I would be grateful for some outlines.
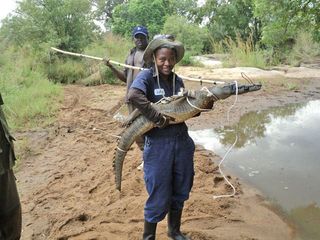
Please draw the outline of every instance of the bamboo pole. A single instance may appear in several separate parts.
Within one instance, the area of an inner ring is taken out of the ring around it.
[[[100,57],[96,57],[88,55],[70,52],[61,50],[57,48],[51,47],[52,50],[65,54],[75,56],[93,59],[96,60],[103,61],[104,59]],[[179,77],[180,77],[185,80],[198,82],[203,83],[221,84],[225,84],[225,82],[221,81],[217,81],[211,80],[194,78],[183,76],[179,74],[178,73]],[[109,62],[115,65],[121,66],[132,69],[140,70],[144,70],[147,68],[142,68],[130,65],[124,64],[111,60],[109,60]]]
[[[57,48],[51,47],[51,49],[64,54],[75,56],[88,58],[96,60],[103,61],[104,59],[100,57],[96,57],[83,54],[75,53],[61,50]],[[142,70],[144,70],[144,68],[137,67],[130,65],[123,64],[112,60],[109,60],[109,62],[116,65],[125,67],[133,69]]]

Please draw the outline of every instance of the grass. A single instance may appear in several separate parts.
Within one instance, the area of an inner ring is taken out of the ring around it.
[[[313,41],[311,33],[310,33],[302,31],[298,33],[296,41],[288,57],[288,63],[293,66],[300,66],[301,63],[309,63],[316,59],[316,58],[320,56],[320,43],[317,43]]]
[[[60,83],[68,84],[83,80],[88,81],[86,85],[106,83],[115,84],[120,83],[105,65],[100,61],[83,58],[65,56],[58,58],[54,55],[50,56],[46,59],[41,59],[27,47],[17,48],[11,47],[0,41],[0,49],[2,53],[0,56],[0,69],[1,73],[0,80],[0,91],[3,97],[5,103],[4,108],[5,113],[10,126],[13,130],[22,130],[37,127],[45,126],[51,123],[55,120],[55,115],[59,105],[62,100],[63,93]],[[123,63],[129,51],[133,46],[132,40],[122,38],[118,36],[108,34],[101,39],[96,41],[85,50],[85,54],[102,58],[106,56],[115,61]]]
[[[222,64],[226,67],[255,67],[264,69],[267,65],[266,59],[264,51],[261,50],[254,46],[252,37],[250,37],[245,41],[240,38],[239,34],[235,40],[228,38],[223,41],[219,42],[215,42],[211,39],[212,50],[213,48],[215,53],[227,53],[227,56]]]
[[[55,114],[62,96],[62,90],[60,86],[49,81],[43,71],[43,66],[35,60],[31,53],[27,52],[23,49],[15,49],[9,48],[2,52],[0,70],[1,70],[0,83],[0,91],[5,103],[3,107],[10,127],[15,130],[26,129],[47,125],[54,121]]]
[[[33,153],[31,146],[30,148],[30,143],[27,137],[24,137],[20,139],[18,140],[20,141],[14,142],[15,150],[15,155],[17,159],[16,160],[14,168],[13,168],[15,172],[19,171],[19,170],[24,158],[25,158],[32,155]]]
[[[124,38],[110,33],[107,33],[105,36],[93,43],[85,49],[85,54],[97,57],[106,58],[108,58],[121,63],[124,63],[125,59],[128,54],[130,49],[134,47],[134,43],[129,39]]]
[[[91,56],[109,59],[123,64],[130,50],[134,46],[133,42],[129,39],[124,38],[110,33],[107,33],[105,36],[88,46],[85,50],[85,54]],[[117,79],[109,68],[105,66],[103,62],[87,58],[83,58],[82,62],[87,70],[88,68],[88,72],[87,76],[79,80],[79,82],[85,85],[95,85],[104,83],[111,84],[119,84],[122,82]],[[125,69],[122,67],[117,67],[121,70]]]
[[[47,75],[50,80],[56,83],[60,83],[67,84],[74,83],[88,75],[88,70],[83,62],[78,59],[72,59],[66,58],[60,59],[56,58],[53,62],[48,64],[47,67]]]

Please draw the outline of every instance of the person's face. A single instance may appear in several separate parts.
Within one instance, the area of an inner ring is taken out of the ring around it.
[[[145,48],[146,48],[148,44],[148,40],[146,36],[142,34],[139,33],[134,36],[134,41],[136,48],[138,48],[140,50],[145,50]]]
[[[176,63],[176,55],[174,50],[173,49],[165,48],[159,48],[155,53],[155,62],[157,66],[159,73],[165,76],[166,76],[170,75]]]

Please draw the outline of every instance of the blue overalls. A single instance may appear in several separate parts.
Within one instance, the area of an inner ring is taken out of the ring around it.
[[[162,129],[156,127],[145,134],[145,142],[143,155],[144,165],[144,179],[149,196],[146,202],[144,210],[145,220],[151,223],[156,223],[164,219],[169,210],[182,210],[184,201],[188,199],[193,183],[194,170],[193,159],[195,148],[194,142],[188,134],[188,129],[185,123],[178,124],[170,125]],[[173,86],[168,86],[165,82],[160,80],[160,87],[164,90],[159,90],[156,77],[151,69],[140,72],[134,81],[131,87],[142,90],[146,95],[149,101],[156,102],[163,97],[160,93],[164,91],[167,97],[173,95]],[[176,76],[175,89],[175,94],[184,86],[182,79]]]

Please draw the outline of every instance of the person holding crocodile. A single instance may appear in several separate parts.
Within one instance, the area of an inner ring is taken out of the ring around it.
[[[195,144],[189,135],[187,126],[184,122],[176,124],[169,125],[169,121],[175,120],[157,111],[152,104],[165,97],[169,97],[178,93],[180,89],[185,87],[182,79],[173,72],[174,65],[184,57],[184,48],[183,44],[177,41],[163,37],[152,40],[147,47],[143,56],[144,61],[153,65],[150,69],[141,71],[133,82],[128,92],[128,100],[135,107],[147,118],[155,123],[157,127],[149,131],[145,135],[145,142],[143,155],[144,165],[144,178],[147,191],[149,196],[145,204],[144,213],[144,226],[143,239],[155,240],[157,223],[164,219],[167,214],[168,224],[168,236],[172,239],[178,240],[191,239],[181,233],[180,229],[181,219],[184,203],[188,198],[193,184],[194,172],[194,165],[193,160],[195,148]]]

